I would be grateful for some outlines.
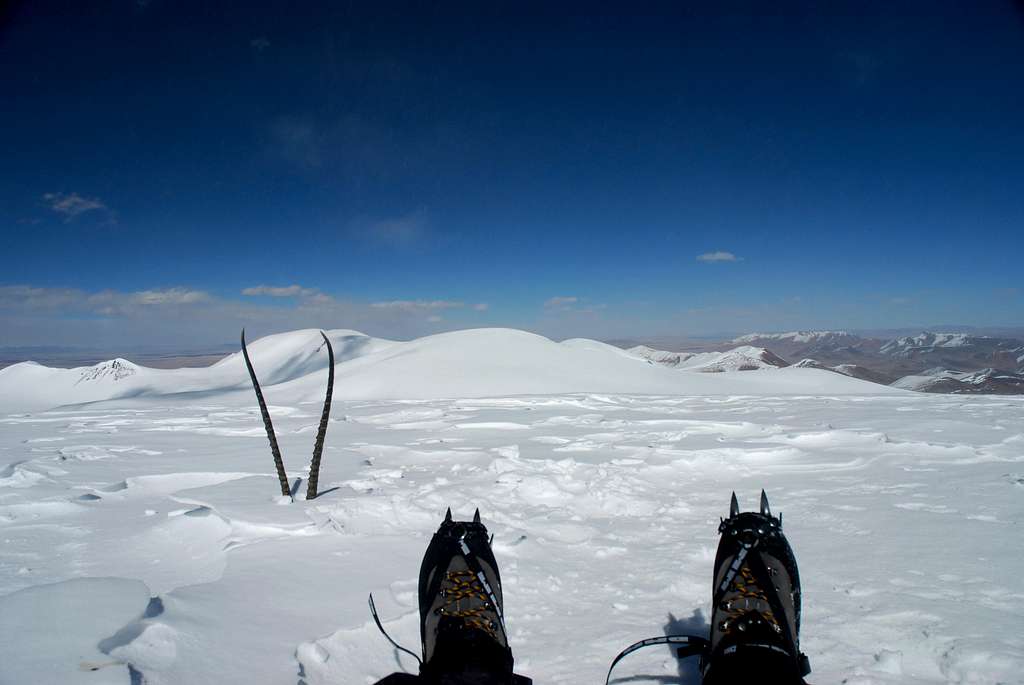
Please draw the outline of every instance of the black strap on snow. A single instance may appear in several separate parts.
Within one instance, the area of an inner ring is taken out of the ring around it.
[[[369,599],[369,606],[373,620],[380,631],[384,636],[395,648],[414,657],[422,667],[422,660],[419,655],[400,645],[390,637],[384,628],[377,612],[372,595],[370,592]]]
[[[688,635],[667,635],[644,639],[633,644],[621,651],[613,660],[607,673],[605,685],[610,683],[611,674],[616,665],[626,656],[644,647],[667,644],[680,645],[677,650],[677,658],[682,659],[691,656],[705,654],[711,644],[704,638]]]

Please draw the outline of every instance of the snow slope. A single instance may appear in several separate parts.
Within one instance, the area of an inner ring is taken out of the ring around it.
[[[194,393],[163,393],[163,380],[147,381],[154,391],[58,410],[0,416],[0,682],[231,685],[235,683],[368,683],[396,669],[415,670],[415,662],[395,651],[375,629],[365,599],[371,591],[391,636],[417,649],[416,581],[422,552],[449,505],[460,518],[480,507],[501,566],[509,634],[519,670],[539,683],[600,683],[613,655],[635,640],[668,632],[707,632],[717,525],[734,488],[746,509],[766,487],[798,557],[804,592],[803,647],[812,660],[812,683],[1014,683],[1024,670],[1022,575],[1024,559],[1015,546],[1024,514],[1024,398],[932,395],[893,391],[810,368],[699,375],[663,368],[591,341],[554,342],[491,331],[473,334],[474,350],[459,335],[402,343],[363,341],[367,354],[346,353],[338,367],[361,394],[416,389],[414,373],[441,384],[456,367],[479,375],[473,392],[512,383],[514,374],[568,366],[551,384],[577,383],[584,371],[611,386],[617,373],[636,367],[674,384],[675,393],[629,394],[596,391],[439,399],[336,399],[316,501],[281,501],[258,411],[244,376],[195,381],[225,388]],[[324,373],[313,332],[273,339],[275,354],[253,342],[254,362],[279,381],[266,388],[290,480],[303,481],[318,422]],[[678,663],[668,648],[652,648],[627,657],[616,670],[617,683],[699,683],[693,661]],[[3,385],[5,406],[17,406],[16,390]],[[819,393],[793,394],[817,381]],[[870,387],[869,395],[832,391]]]
[[[767,380],[732,377],[714,380],[679,376],[649,365],[613,346],[589,340],[571,340],[560,344],[534,334],[508,329],[474,329],[434,335],[408,342],[383,341],[348,329],[328,332],[336,353],[336,396],[345,399],[421,399],[446,397],[585,392],[718,394],[778,392],[802,394],[817,392],[842,393],[872,392],[863,386],[839,381],[808,370],[790,372]],[[77,369],[53,369],[29,362],[0,369],[0,412],[33,411],[106,400],[187,394],[195,398],[231,391],[251,392],[242,354],[236,352],[209,368],[151,369],[119,359]],[[304,330],[265,337],[250,343],[249,352],[263,387],[278,386],[277,397],[311,401],[323,395],[327,356],[318,330]]]
[[[143,367],[123,359],[115,359],[92,366],[69,369],[49,368],[30,361],[0,369],[0,411],[31,411],[112,399],[180,394],[198,394],[250,389],[250,383],[241,352],[236,352],[207,368],[158,369]],[[261,383],[269,386],[324,371],[328,364],[319,330],[308,329],[263,337],[247,344]],[[368,337],[355,331],[335,330],[329,333],[338,363],[382,351],[400,343]]]

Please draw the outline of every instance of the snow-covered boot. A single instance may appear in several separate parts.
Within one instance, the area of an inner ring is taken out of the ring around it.
[[[760,512],[740,512],[735,493],[732,497],[729,518],[722,521],[719,530],[721,536],[715,562],[709,651],[702,661],[703,685],[725,685],[742,682],[769,682],[787,685],[803,683],[803,676],[810,672],[809,662],[799,649],[801,594],[797,564],[791,548],[782,531],[781,517],[771,515],[766,495],[762,490]]]
[[[489,542],[488,533],[477,511],[472,522],[453,521],[450,509],[431,541],[422,562],[419,579],[419,602],[422,650],[421,677],[428,682],[440,685],[511,685],[530,681],[513,675],[513,657],[507,642],[503,617],[502,590],[498,568]]]

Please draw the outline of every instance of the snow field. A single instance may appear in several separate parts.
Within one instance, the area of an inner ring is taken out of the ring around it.
[[[0,662],[0,682],[105,683],[366,683],[416,662],[392,649],[372,624],[365,599],[371,590],[388,631],[401,643],[418,651],[416,582],[421,553],[448,506],[465,519],[479,506],[501,566],[510,639],[519,670],[541,683],[599,683],[614,653],[637,639],[667,632],[706,632],[717,525],[734,488],[746,509],[765,486],[798,556],[804,591],[803,649],[811,657],[813,683],[1020,683],[1024,665],[1018,528],[1024,508],[1024,438],[1021,399],[910,395],[820,397],[746,394],[692,397],[598,393],[420,401],[340,400],[334,406],[317,501],[282,502],[254,400],[234,392],[200,397],[137,398],[37,414],[0,417]],[[292,402],[286,382],[266,389],[291,480],[305,478],[320,402]],[[692,663],[678,663],[667,649],[653,648],[628,657],[615,671],[621,682],[699,682]]]

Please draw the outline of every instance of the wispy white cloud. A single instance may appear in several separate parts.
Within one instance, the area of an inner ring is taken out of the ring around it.
[[[544,302],[544,308],[551,309],[566,308],[576,304],[579,300],[579,298],[575,296],[555,296]]]
[[[276,286],[260,285],[246,288],[241,291],[243,295],[252,296],[287,297],[305,296],[310,297],[318,294],[318,290],[313,288],[305,288],[296,284],[288,286]]]
[[[582,298],[577,296],[555,296],[544,302],[544,308],[547,313],[588,314],[593,314],[599,311],[606,309],[607,305],[590,302],[586,298]]]
[[[13,285],[9,286],[0,286],[0,308],[11,309],[47,310],[70,306],[82,299],[84,295],[81,290],[66,288],[44,288],[21,285]]]
[[[131,294],[130,300],[135,303],[143,305],[179,305],[200,303],[210,299],[209,293],[202,291],[176,287],[167,289],[139,291]]]
[[[429,301],[417,300],[413,301],[407,300],[396,300],[394,301],[384,301],[371,303],[371,307],[379,309],[387,309],[407,311],[428,311],[463,308],[466,303],[459,301],[453,301],[439,300]]]
[[[127,317],[167,311],[171,308],[178,309],[205,305],[213,300],[206,291],[179,287],[126,292],[110,290],[91,292],[68,288],[40,288],[20,285],[0,287],[0,310],[15,312],[34,317],[98,316],[107,317]]]
[[[490,305],[487,303],[475,303],[472,308],[476,311],[483,312],[489,310]]]
[[[48,288],[25,285],[0,286],[0,346],[53,344],[54,340],[73,340],[76,346],[100,345],[123,350],[140,345],[174,346],[184,349],[233,341],[242,327],[250,328],[254,335],[312,327],[356,329],[376,336],[404,339],[459,326],[440,317],[447,311],[474,311],[473,305],[451,300],[398,300],[372,303],[348,300],[300,286],[296,297],[273,302],[247,298],[223,298],[199,289],[182,286],[121,291],[111,289],[92,291],[69,288]]]
[[[362,217],[351,222],[349,228],[353,236],[376,243],[396,247],[403,247],[411,245],[418,241],[426,234],[429,224],[428,216],[425,209],[420,209],[400,216],[372,218]]]
[[[59,193],[47,193],[43,195],[43,199],[48,205],[51,210],[64,217],[65,222],[73,221],[83,214],[90,212],[103,212],[109,220],[114,220],[114,216],[108,206],[97,198],[86,197],[74,192],[67,194]]]
[[[716,251],[699,255],[696,257],[697,261],[708,263],[727,262],[733,262],[742,261],[742,258],[737,257],[735,254],[727,251]]]
[[[336,302],[335,298],[322,292],[317,292],[306,297],[305,302],[306,306],[315,305],[324,305]]]

